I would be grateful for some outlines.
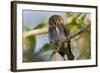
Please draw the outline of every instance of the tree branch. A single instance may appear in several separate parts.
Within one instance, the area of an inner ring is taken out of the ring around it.
[[[38,35],[48,33],[48,28],[42,28],[40,29],[36,29],[31,31],[25,32],[23,33],[23,37],[29,37],[27,36]],[[81,15],[81,13],[77,13],[72,16],[73,17],[68,18],[65,25],[72,23],[73,21],[74,20]]]
[[[36,29],[31,31],[25,32],[23,33],[23,37],[28,37],[33,35],[37,35],[44,34],[48,32],[48,28],[43,28],[39,29]]]
[[[75,32],[70,34],[69,36],[64,39],[62,39],[64,40],[60,42],[66,42],[70,40],[76,36],[82,33],[83,32],[85,32],[90,26],[90,24],[89,24],[87,25],[86,25],[80,29]]]
[[[75,14],[66,20],[68,21],[64,22],[67,23],[65,25],[72,23],[74,20],[77,20],[75,19],[81,15],[81,13],[77,13]]]
[[[76,36],[82,33],[83,32],[85,32],[89,27],[90,29],[90,24],[91,26],[90,22],[90,21],[86,23],[84,27],[83,27],[77,31],[73,33],[72,33],[61,41],[58,46],[60,48],[55,48],[50,56],[49,60],[52,60],[53,56],[58,52],[62,45],[61,43],[66,43],[67,42]]]

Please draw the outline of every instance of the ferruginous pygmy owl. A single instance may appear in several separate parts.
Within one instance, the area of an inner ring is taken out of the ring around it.
[[[65,60],[65,55],[67,55],[68,60],[73,60],[74,58],[73,54],[72,54],[70,42],[69,40],[67,43],[60,42],[70,34],[67,28],[65,28],[64,23],[64,21],[62,17],[58,15],[54,15],[50,17],[49,20],[49,34],[48,32],[50,42],[53,46],[54,49],[58,49],[59,48],[59,49],[57,52],[61,55],[64,60]],[[62,45],[60,48],[59,47],[59,45]]]

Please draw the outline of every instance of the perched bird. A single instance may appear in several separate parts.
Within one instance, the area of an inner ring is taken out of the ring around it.
[[[69,41],[66,43],[61,42],[62,40],[70,34],[67,28],[65,28],[64,23],[64,21],[62,17],[58,15],[54,15],[50,17],[49,20],[49,34],[48,32],[50,42],[53,46],[54,49],[58,49],[58,51],[57,52],[61,55],[64,60],[65,60],[65,55],[67,55],[68,60],[73,60],[74,58],[74,57],[72,53],[71,48],[70,41]],[[61,46],[59,49],[59,45],[61,45]]]

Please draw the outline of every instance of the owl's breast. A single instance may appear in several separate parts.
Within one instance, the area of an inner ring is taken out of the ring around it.
[[[56,36],[56,39],[59,41],[63,40],[66,36],[64,32],[62,27],[56,27],[56,30],[55,28],[56,34],[55,32]]]

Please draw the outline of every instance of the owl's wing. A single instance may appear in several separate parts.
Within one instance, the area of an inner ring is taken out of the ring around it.
[[[55,44],[57,40],[56,41],[57,37],[56,30],[55,31],[56,27],[52,25],[53,26],[49,26],[49,31],[48,35],[49,37],[50,43],[54,45]]]
[[[71,50],[71,46],[70,41],[69,39],[66,51],[67,56],[69,60],[73,60],[74,58],[74,56]],[[67,37],[70,33],[69,30],[64,27],[62,28],[64,28],[64,32]]]
[[[66,26],[63,25],[63,30],[66,36],[68,36],[70,33],[68,29],[67,30]]]

